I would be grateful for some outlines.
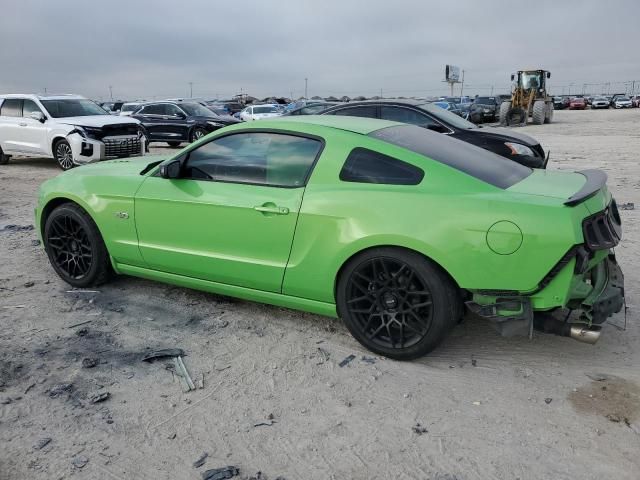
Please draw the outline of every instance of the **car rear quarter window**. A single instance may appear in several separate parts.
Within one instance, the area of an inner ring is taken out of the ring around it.
[[[315,139],[285,134],[261,132],[251,132],[228,135],[211,141],[191,151],[186,162],[185,175],[191,179],[254,184],[278,187],[301,187],[305,185],[314,164],[322,148],[322,141]]]
[[[395,185],[416,185],[420,183],[424,177],[424,171],[410,164],[392,157],[364,148],[358,147],[351,151],[344,164],[339,177],[341,181],[350,182]]]
[[[22,99],[5,99],[2,103],[0,110],[0,116],[9,117],[22,117]]]
[[[531,169],[515,162],[483,149],[462,141],[412,125],[403,125],[384,128],[370,133],[369,136],[406,149],[425,156],[499,188],[506,189],[517,183],[531,174]]]

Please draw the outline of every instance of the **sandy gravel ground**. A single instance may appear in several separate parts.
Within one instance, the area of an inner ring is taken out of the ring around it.
[[[625,239],[616,251],[626,276],[628,310],[626,332],[622,313],[611,320],[598,344],[591,346],[560,337],[537,335],[533,338],[499,338],[487,324],[471,318],[460,324],[442,347],[421,361],[402,363],[371,356],[353,340],[339,321],[130,278],[121,278],[92,292],[75,292],[54,274],[32,231],[6,231],[5,225],[31,226],[38,184],[59,172],[49,159],[25,159],[0,167],[0,479],[198,479],[205,469],[235,464],[244,478],[327,479],[397,479],[480,480],[601,479],[636,480],[640,477],[640,442],[639,211],[622,211]],[[609,174],[609,185],[619,202],[633,202],[640,208],[640,111],[557,111],[555,124],[523,128],[552,150],[550,168],[601,168]],[[184,394],[168,360],[147,364],[139,360],[148,349],[179,346],[187,352],[184,362],[195,379],[204,374],[204,388]],[[92,395],[107,392],[111,395],[103,402],[91,403]],[[352,353],[356,359],[341,369],[339,362]],[[205,451],[208,455],[202,467],[192,465]],[[96,367],[83,368],[83,359],[96,359]]]

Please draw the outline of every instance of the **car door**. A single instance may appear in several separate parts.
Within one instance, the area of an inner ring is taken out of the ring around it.
[[[0,106],[0,145],[5,153],[15,152],[19,154],[23,152],[22,142],[20,140],[20,134],[22,119],[22,99],[11,98],[3,100]]]
[[[47,132],[46,119],[44,123],[31,117],[31,113],[38,113],[44,116],[44,113],[34,101],[29,99],[23,99],[22,116],[18,123],[20,128],[17,131],[17,140],[19,143],[22,151],[34,154],[46,154],[48,150]]]
[[[171,104],[165,104],[164,130],[163,134],[165,139],[179,141],[177,140],[189,141],[189,134],[190,124],[187,119],[187,115],[182,109],[175,105]]]
[[[174,274],[271,292],[280,292],[285,269],[288,260],[305,185],[323,145],[320,139],[288,134],[264,132],[241,132],[216,138],[185,154],[179,178],[167,179],[157,175],[151,176],[144,181],[135,197],[135,219],[141,253],[150,268]]]
[[[162,140],[164,139],[162,135],[163,125],[162,127],[165,111],[164,104],[150,104],[143,107],[134,117],[135,118],[141,121],[141,122],[149,134],[149,140]]]

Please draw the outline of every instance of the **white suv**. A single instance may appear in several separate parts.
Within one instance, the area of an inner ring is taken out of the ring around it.
[[[63,170],[67,170],[75,166],[112,157],[125,157],[145,154],[147,139],[142,126],[138,120],[111,115],[92,101],[77,95],[63,95],[47,96],[26,94],[16,95],[0,95],[0,164],[7,163],[10,156],[16,154],[20,155],[43,156],[54,158]]]

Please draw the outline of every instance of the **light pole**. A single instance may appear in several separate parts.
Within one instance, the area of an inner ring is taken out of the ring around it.
[[[113,101],[112,87],[110,84],[109,87],[108,86],[110,93],[110,100]]]
[[[190,98],[193,98],[193,82],[189,82],[190,88]]]
[[[308,97],[308,78],[305,77],[305,99],[309,98]]]

